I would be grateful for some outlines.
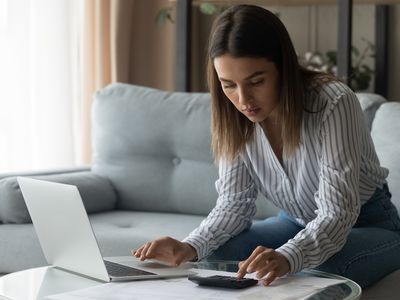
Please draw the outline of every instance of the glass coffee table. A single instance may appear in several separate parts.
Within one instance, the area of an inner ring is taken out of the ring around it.
[[[103,284],[102,282],[84,277],[52,267],[40,267],[13,273],[0,277],[0,299],[24,300],[35,299],[45,299],[47,296],[77,290]],[[347,279],[344,283],[329,287],[316,294],[304,299],[311,300],[348,300],[359,299],[361,295],[361,288],[353,281]],[[189,267],[201,269],[215,270],[237,272],[237,262],[231,261],[202,261],[195,263],[189,263]],[[345,278],[331,274],[312,270],[309,270],[299,273],[300,276],[313,276],[338,279],[345,279]]]
[[[358,284],[351,280],[344,277],[333,274],[328,273],[310,269],[302,272],[298,273],[299,276],[314,276],[323,278],[340,279],[345,280],[345,282],[336,285],[330,286],[319,292],[304,299],[305,300],[353,300],[361,298],[362,290]],[[194,267],[197,268],[215,270],[233,272],[237,272],[238,268],[238,262],[234,261],[202,261],[196,263]]]

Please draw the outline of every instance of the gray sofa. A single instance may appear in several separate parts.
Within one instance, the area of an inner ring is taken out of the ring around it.
[[[93,159],[90,168],[42,173],[21,174],[47,180],[77,185],[82,197],[104,256],[129,255],[131,250],[150,240],[168,234],[180,240],[196,227],[214,206],[217,196],[214,185],[217,175],[210,148],[210,94],[167,92],[137,86],[115,83],[95,93],[92,117],[93,141]],[[2,174],[0,181],[0,273],[7,273],[29,268],[45,265],[46,263],[15,177],[20,174]],[[400,166],[398,157],[400,153],[400,103],[387,103],[381,96],[370,94],[358,94],[375,142],[382,164],[390,168],[389,184],[395,204],[400,208]],[[376,299],[368,296],[385,292],[391,295],[399,295],[399,288],[395,286],[400,277],[400,272],[395,272],[367,290],[363,299]],[[258,211],[256,218],[264,218],[276,214],[277,209],[263,199],[257,199]]]

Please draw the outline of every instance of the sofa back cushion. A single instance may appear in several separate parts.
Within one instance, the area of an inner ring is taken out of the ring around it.
[[[210,131],[210,95],[205,93],[191,93],[167,92],[145,87],[115,83],[95,93],[92,118],[93,150],[92,170],[110,179],[118,194],[117,209],[172,212],[206,215],[212,208],[217,198],[214,183],[217,178],[217,169],[213,162],[213,158],[210,147],[211,136]]]
[[[392,194],[392,200],[400,213],[400,103],[396,102],[389,102],[381,105],[375,114],[375,118],[372,124],[372,136],[381,165],[389,169],[389,174],[388,179],[389,189]]]
[[[76,185],[78,189],[87,212],[92,213],[106,211],[114,209],[116,201],[116,194],[110,182],[105,178],[91,172],[82,172],[46,175],[34,176],[27,176],[33,178],[68,184]],[[24,200],[16,176],[11,177],[0,179],[0,222],[5,223],[30,223],[31,219]]]
[[[371,130],[372,125],[375,115],[376,112],[380,106],[381,105],[386,102],[386,99],[380,95],[371,93],[358,93],[356,94],[362,108],[368,128]]]

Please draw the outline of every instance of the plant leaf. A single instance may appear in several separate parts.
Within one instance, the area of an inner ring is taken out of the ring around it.
[[[169,17],[169,8],[163,8],[162,10],[161,8],[157,15],[155,20],[157,24],[164,25]]]
[[[335,65],[336,65],[337,59],[337,55],[336,51],[330,50],[332,51],[327,51],[326,54],[327,59],[330,64]]]
[[[199,7],[200,11],[205,14],[207,15],[211,15],[215,14],[218,10],[217,6],[213,4],[209,3],[205,2],[207,3],[201,3]]]
[[[364,64],[360,67],[363,69],[365,73],[372,74],[374,72],[368,65]]]
[[[353,46],[352,47],[351,49],[353,53],[357,58],[360,54],[360,53],[358,49],[359,48],[357,48]]]

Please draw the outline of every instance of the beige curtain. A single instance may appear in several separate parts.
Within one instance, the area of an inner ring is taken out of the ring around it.
[[[91,144],[91,115],[92,96],[95,91],[113,82],[122,82],[148,86],[168,90],[174,90],[175,50],[175,29],[174,24],[157,25],[154,20],[157,13],[161,8],[171,4],[168,0],[145,1],[141,0],[84,0],[82,31],[80,46],[81,60],[81,76],[80,90],[82,122],[82,163],[90,164],[92,151]]]
[[[81,77],[80,88],[80,102],[82,118],[81,150],[82,162],[85,164],[89,164],[91,160],[91,120],[90,116],[92,100],[92,96],[95,91],[103,87],[113,81],[111,70],[112,61],[111,52],[111,30],[110,26],[111,22],[111,16],[110,12],[111,4],[111,0],[103,0],[99,1],[93,0],[85,0],[83,10],[80,46],[81,68],[80,73]]]

